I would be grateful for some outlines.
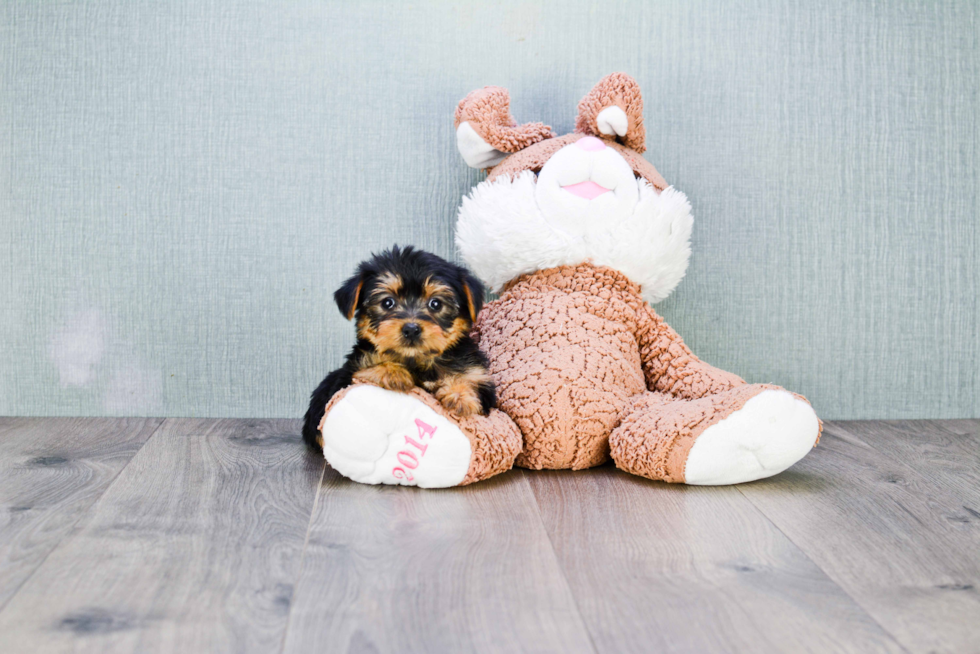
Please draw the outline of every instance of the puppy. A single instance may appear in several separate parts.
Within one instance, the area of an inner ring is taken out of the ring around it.
[[[326,405],[334,394],[358,380],[370,382],[389,390],[405,392],[418,386],[432,393],[449,411],[458,416],[485,414],[496,404],[495,388],[487,370],[487,361],[468,334],[484,301],[483,285],[465,269],[430,253],[408,247],[394,247],[361,263],[357,271],[334,295],[337,306],[347,319],[355,319],[358,340],[343,366],[328,375],[313,392],[304,421],[303,438],[310,447],[321,446],[319,427]]]

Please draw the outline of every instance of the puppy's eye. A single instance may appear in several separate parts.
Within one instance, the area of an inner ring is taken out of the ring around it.
[[[389,297],[384,299],[381,303],[381,307],[386,310],[390,310],[394,308],[395,304],[395,300]]]
[[[428,304],[428,308],[432,311],[438,311],[443,307],[443,302],[436,298],[434,298],[429,300]]]

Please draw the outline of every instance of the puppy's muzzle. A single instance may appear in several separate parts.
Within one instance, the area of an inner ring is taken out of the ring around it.
[[[412,344],[416,343],[419,340],[422,333],[422,328],[418,323],[412,322],[404,324],[401,331],[403,336],[407,343]]]

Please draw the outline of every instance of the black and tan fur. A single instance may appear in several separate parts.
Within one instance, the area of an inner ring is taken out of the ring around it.
[[[358,340],[342,367],[328,375],[312,394],[303,429],[304,440],[312,447],[320,444],[319,426],[326,405],[334,394],[358,380],[372,383],[390,390],[406,392],[417,385],[433,394],[449,411],[459,416],[486,414],[496,404],[495,388],[487,370],[486,359],[469,335],[477,314],[482,306],[484,292],[482,284],[465,269],[428,252],[396,246],[361,263],[356,273],[334,295],[337,305],[346,318],[355,320]]]

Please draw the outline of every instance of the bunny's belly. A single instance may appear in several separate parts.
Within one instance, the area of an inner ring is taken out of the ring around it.
[[[609,453],[608,436],[619,423],[621,413],[629,398],[646,389],[636,340],[625,324],[594,315],[581,307],[573,294],[546,292],[534,297],[525,296],[517,300],[499,300],[486,306],[480,317],[480,344],[490,361],[490,370],[497,387],[499,406],[517,423],[525,439],[524,450],[515,463],[528,468],[587,468],[606,462]]]

